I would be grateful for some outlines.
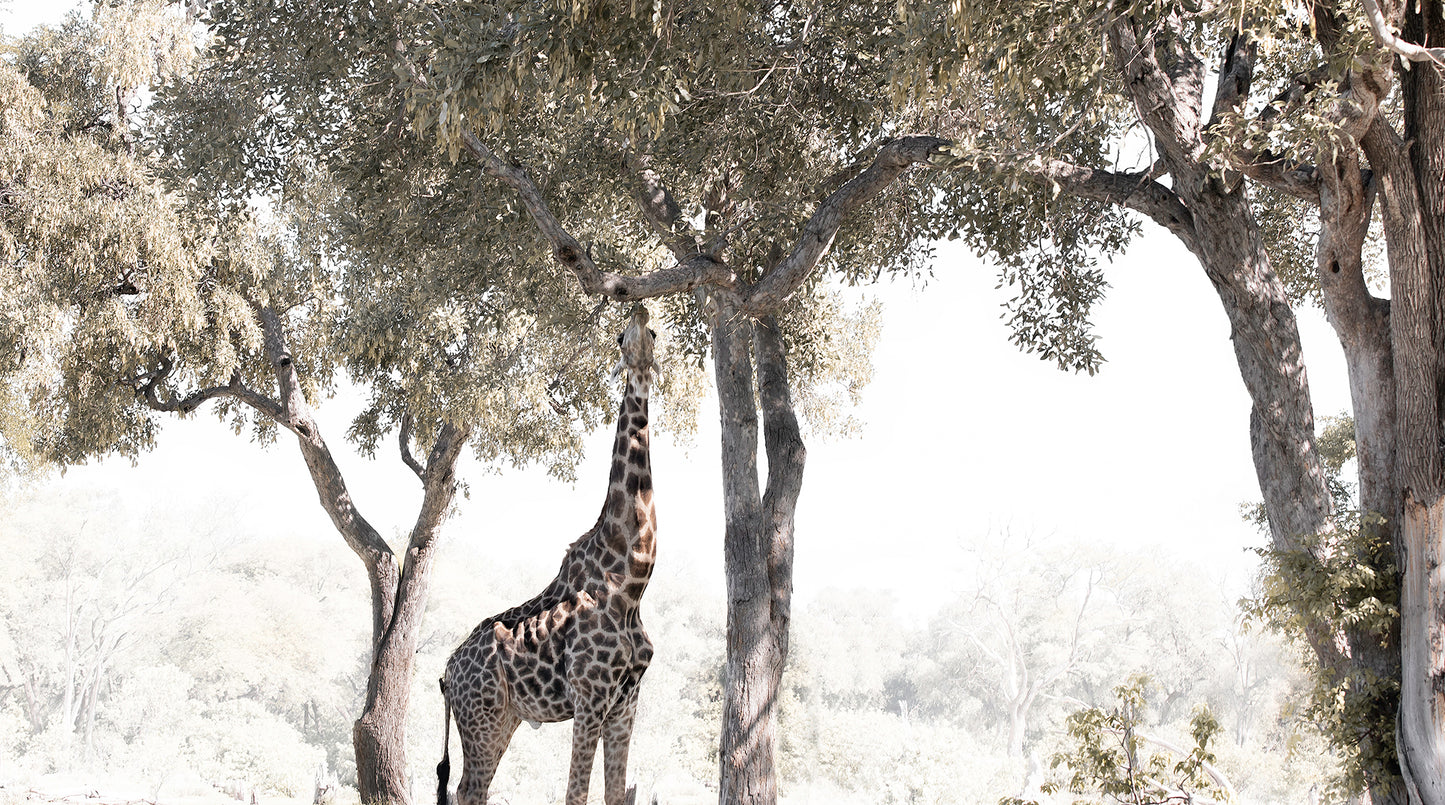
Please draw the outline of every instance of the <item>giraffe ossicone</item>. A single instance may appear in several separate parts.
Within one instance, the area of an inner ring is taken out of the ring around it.
[[[558,574],[540,594],[525,603],[482,621],[451,655],[441,681],[450,743],[450,723],[455,717],[464,757],[455,805],[486,805],[487,793],[502,756],[519,724],[574,720],[566,805],[585,805],[596,747],[603,743],[605,805],[625,805],[636,794],[626,788],[627,759],[640,682],[654,652],[640,620],[639,605],[654,565],[656,520],[653,507],[648,422],[648,399],[654,371],[653,341],[646,308],[638,304],[618,342],[622,355],[616,373],[626,376],[605,502],[597,523],[568,548]],[[448,805],[449,747],[438,766],[438,805]]]

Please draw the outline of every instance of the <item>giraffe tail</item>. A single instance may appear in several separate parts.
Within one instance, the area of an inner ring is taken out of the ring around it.
[[[448,805],[448,787],[450,771],[449,752],[451,713],[449,700],[447,694],[445,679],[439,682],[442,691],[445,714],[444,739],[444,747],[443,756],[437,767],[437,772],[439,780],[437,790],[438,794],[437,805]]]

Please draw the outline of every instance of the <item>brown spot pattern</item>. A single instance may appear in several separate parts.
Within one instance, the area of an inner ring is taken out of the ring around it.
[[[626,794],[626,765],[640,682],[654,651],[637,611],[653,569],[655,518],[652,504],[647,405],[651,376],[652,339],[644,313],[637,314],[620,340],[629,376],[618,420],[607,493],[598,523],[569,547],[556,577],[533,599],[481,622],[450,657],[441,683],[447,707],[456,720],[463,753],[463,770],[456,794],[457,805],[483,805],[498,764],[520,722],[574,721],[566,805],[585,805],[590,775],[599,739],[604,747],[604,792],[606,805],[621,805]]]

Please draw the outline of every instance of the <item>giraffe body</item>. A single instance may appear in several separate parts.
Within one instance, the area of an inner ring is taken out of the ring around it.
[[[652,500],[647,404],[653,367],[651,331],[646,328],[647,310],[638,306],[627,329],[619,339],[627,381],[619,417],[606,501],[596,524],[569,547],[556,578],[535,598],[481,622],[450,657],[441,685],[449,717],[456,717],[464,758],[456,805],[483,805],[498,764],[518,724],[573,720],[573,736],[566,805],[585,805],[597,742],[603,742],[605,804],[620,805],[626,798],[626,767],[639,683],[654,653],[639,616],[639,605],[654,565],[656,524]],[[449,760],[445,751],[439,772],[439,805],[445,805]]]

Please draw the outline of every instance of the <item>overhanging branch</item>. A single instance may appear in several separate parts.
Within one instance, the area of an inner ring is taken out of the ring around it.
[[[158,385],[174,370],[174,360],[170,355],[161,356],[159,370],[150,374],[143,385],[137,389],[147,407],[156,411],[186,415],[195,411],[199,406],[212,399],[223,397],[238,399],[270,418],[277,419],[281,413],[280,404],[247,387],[242,380],[239,368],[234,370],[227,385],[205,388],[182,398],[162,400]]]
[[[1410,62],[1430,62],[1445,68],[1445,47],[1425,47],[1406,41],[1391,30],[1388,22],[1375,0],[1361,0],[1362,5],[1372,34],[1381,46]]]
[[[929,164],[946,153],[949,141],[929,136],[905,136],[892,141],[882,148],[872,164],[822,201],[804,226],[791,253],[770,270],[746,293],[740,310],[755,315],[765,315],[779,309],[803,283],[829,248],[844,219],[887,187],[913,165]]]
[[[1192,213],[1173,190],[1152,178],[1150,173],[1117,172],[1088,168],[1057,160],[1050,160],[1030,175],[1037,181],[1057,185],[1061,191],[1082,198],[1097,200],[1125,207],[1145,215],[1180,239],[1189,249],[1194,250],[1196,246]]]
[[[703,284],[730,286],[737,282],[732,269],[706,254],[695,254],[671,267],[636,276],[628,276],[605,271],[599,268],[588,251],[565,229],[552,213],[541,191],[523,167],[505,162],[473,133],[468,131],[462,133],[463,147],[482,163],[484,171],[515,190],[541,234],[549,241],[556,260],[573,272],[585,293],[608,296],[621,302],[689,291]]]

